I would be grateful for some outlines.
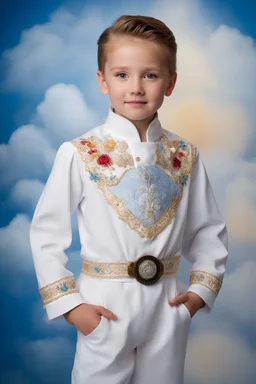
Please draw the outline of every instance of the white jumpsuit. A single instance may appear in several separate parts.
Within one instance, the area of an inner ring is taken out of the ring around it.
[[[210,312],[222,284],[228,252],[227,228],[218,209],[207,174],[197,148],[186,140],[162,128],[157,112],[147,129],[147,142],[141,142],[137,129],[130,121],[116,114],[111,106],[105,123],[68,142],[63,143],[58,150],[52,170],[34,213],[30,233],[31,248],[40,292],[49,319],[56,318],[84,302],[103,306],[115,313],[119,320],[109,320],[102,316],[99,325],[86,337],[78,331],[76,351],[72,373],[72,384],[182,384],[188,334],[191,321],[190,313],[184,304],[171,307],[167,301],[178,294],[176,273],[164,275],[154,284],[147,286],[132,278],[110,278],[100,270],[96,278],[81,272],[76,282],[72,272],[66,268],[68,259],[65,252],[72,242],[71,215],[77,208],[77,213],[82,259],[107,263],[133,261],[144,255],[152,255],[160,259],[172,256],[184,257],[192,263],[189,290],[198,294],[207,304],[199,311]]]

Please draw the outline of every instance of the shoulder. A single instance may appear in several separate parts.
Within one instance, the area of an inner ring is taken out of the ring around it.
[[[187,139],[172,132],[162,128],[162,137],[161,141],[165,143],[166,145],[175,147],[175,149],[185,153],[193,164],[195,163],[196,157],[197,159],[199,153],[198,149],[195,144],[190,141]]]
[[[74,138],[69,141],[72,145],[75,145],[75,143],[84,140],[86,141],[95,138],[95,139],[97,138],[99,139],[104,136],[104,126],[102,125],[100,125],[86,132],[81,135]]]
[[[186,144],[187,145],[191,146],[197,149],[197,148],[194,143],[193,143],[187,139],[172,132],[162,128],[162,134],[166,136],[170,141],[178,141]]]

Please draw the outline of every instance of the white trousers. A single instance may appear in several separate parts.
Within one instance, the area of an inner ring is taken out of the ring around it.
[[[179,293],[177,289],[177,278],[176,274],[162,276],[158,282],[149,286],[142,285],[134,279],[112,280],[98,279],[81,274],[76,282],[83,298],[87,303],[104,306],[117,315],[118,320],[109,320],[102,316],[99,324],[87,337],[78,331],[75,357],[72,372],[72,384],[183,384],[184,367],[187,345],[188,333],[192,317],[184,304],[170,307],[168,300],[173,298]]]

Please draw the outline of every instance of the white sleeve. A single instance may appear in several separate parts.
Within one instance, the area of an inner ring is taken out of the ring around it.
[[[197,294],[204,300],[206,304],[200,311],[210,312],[221,287],[223,278],[225,273],[225,268],[228,255],[228,237],[226,225],[220,213],[203,163],[197,148],[196,149],[196,159],[193,168],[190,183],[187,217],[185,227],[182,251],[182,255],[192,264],[190,275],[190,284],[188,290]]]
[[[75,284],[74,276],[72,272],[65,268],[68,261],[68,257],[64,251],[70,247],[72,240],[71,216],[83,198],[83,191],[84,187],[81,175],[81,165],[74,146],[69,142],[64,142],[59,148],[56,155],[52,170],[47,181],[36,207],[30,229],[30,242],[35,270],[40,294],[49,319],[53,319],[60,316],[84,302]]]

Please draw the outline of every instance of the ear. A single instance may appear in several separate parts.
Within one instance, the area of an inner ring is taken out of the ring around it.
[[[97,80],[99,84],[101,91],[104,95],[107,95],[108,93],[108,89],[105,79],[104,74],[99,70],[97,70],[96,75]]]
[[[169,79],[169,83],[165,91],[165,96],[170,96],[175,86],[177,79],[177,72],[175,72],[172,76],[170,80]]]

